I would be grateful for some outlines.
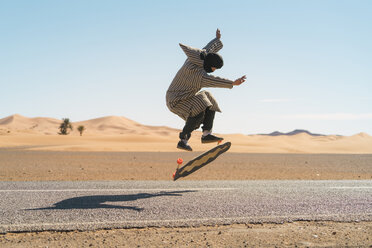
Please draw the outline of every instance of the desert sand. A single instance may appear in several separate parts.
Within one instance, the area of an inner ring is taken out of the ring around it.
[[[50,118],[29,118],[19,115],[13,115],[8,117],[0,119],[0,147],[24,147],[29,150],[64,151],[103,151],[178,152],[176,146],[179,130],[163,126],[147,126],[128,119],[124,117],[110,116],[80,122],[72,123],[75,128],[69,135],[58,135],[58,130],[61,120]],[[299,133],[295,135],[270,136],[266,135],[221,134],[226,140],[231,141],[233,145],[230,152],[237,153],[315,153],[364,154],[372,154],[372,137],[364,132],[350,136],[329,135],[319,136],[313,136],[306,133]],[[191,145],[195,151],[205,151],[209,147],[200,143],[201,132],[195,132],[190,140]],[[76,128],[82,124],[86,130],[81,137]]]
[[[167,127],[146,126],[123,117],[110,116],[71,124],[76,128],[68,135],[57,135],[58,127],[62,121],[51,118],[28,118],[18,114],[0,119],[0,180],[5,181],[85,180],[170,180],[176,166],[176,158],[181,157],[186,161],[215,145],[200,145],[200,133],[195,133],[190,141],[194,149],[192,153],[180,151],[175,148],[179,130]],[[343,223],[327,222],[295,222],[279,224],[264,223],[260,224],[171,228],[121,229],[113,230],[99,230],[92,232],[53,232],[31,233],[11,233],[0,235],[0,247],[7,247],[371,247],[372,222]],[[304,133],[293,135],[270,136],[264,135],[222,134],[225,139],[232,142],[232,148],[212,164],[182,180],[257,180],[261,179],[290,180],[368,179],[372,179],[372,137],[364,133],[348,136],[329,135],[323,136],[315,136]],[[86,130],[81,137],[76,129],[80,125],[84,125]]]

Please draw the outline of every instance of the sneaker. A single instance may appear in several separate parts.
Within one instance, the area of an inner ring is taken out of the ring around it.
[[[202,136],[201,141],[203,143],[209,143],[218,142],[223,140],[223,138],[215,136],[211,134],[209,134],[205,136]]]
[[[188,151],[192,151],[191,145],[190,147],[187,143],[183,142],[185,141],[180,140],[178,143],[177,147],[178,149],[182,149]]]

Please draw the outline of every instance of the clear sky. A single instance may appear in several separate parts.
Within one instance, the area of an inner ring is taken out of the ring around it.
[[[372,133],[372,1],[349,0],[269,1],[265,0],[249,1],[166,1],[114,1],[74,0],[56,1],[2,0],[0,4],[0,118],[17,113],[29,117],[69,118],[73,122],[111,115],[123,116],[147,125],[164,125],[182,129],[183,121],[167,109],[165,102],[165,93],[174,76],[186,58],[179,46],[179,42],[195,47],[201,48],[214,38],[216,29],[220,28],[224,47],[220,52],[226,65],[216,75],[234,80],[243,75],[247,75],[246,83],[232,89],[209,89],[218,101],[223,113],[216,115],[214,131],[221,133],[241,133],[245,134],[266,133],[278,130],[284,132],[296,129],[305,129],[317,133],[350,135],[362,132]]]

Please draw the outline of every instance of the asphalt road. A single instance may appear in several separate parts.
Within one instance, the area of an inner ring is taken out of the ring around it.
[[[129,181],[85,182],[0,182],[0,232],[36,231],[49,230],[91,230],[105,228],[119,228],[161,226],[186,226],[243,223],[281,222],[304,220],[357,221],[372,221],[372,180],[344,181],[181,181],[176,182],[170,181]]]

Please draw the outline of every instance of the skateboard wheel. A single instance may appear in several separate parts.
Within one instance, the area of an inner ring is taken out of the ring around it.
[[[183,163],[183,159],[182,158],[178,158],[177,161],[177,162],[179,165]]]
[[[175,178],[176,172],[174,172],[173,175],[173,180]]]
[[[222,140],[219,140],[218,143],[219,146],[222,142]]]

